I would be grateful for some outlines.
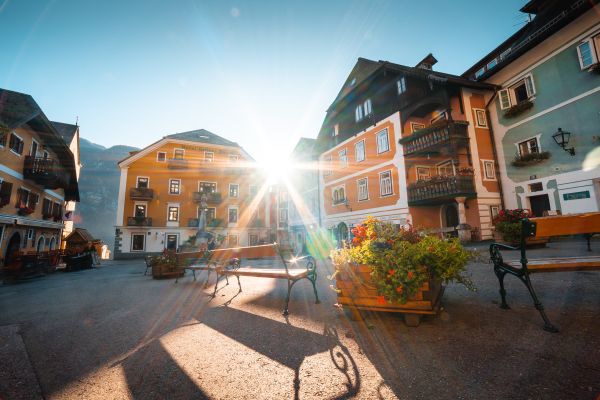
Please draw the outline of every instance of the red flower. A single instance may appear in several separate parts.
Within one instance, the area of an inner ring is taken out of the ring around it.
[[[388,275],[391,276],[395,274],[395,270],[393,269],[392,269],[388,271]]]
[[[407,274],[407,278],[410,279],[412,279],[414,275],[412,271],[409,271]]]
[[[377,299],[377,303],[380,304],[386,304],[386,301],[384,296],[378,296]]]
[[[397,294],[398,293],[402,293],[403,292],[403,288],[402,286],[398,286],[396,289]]]

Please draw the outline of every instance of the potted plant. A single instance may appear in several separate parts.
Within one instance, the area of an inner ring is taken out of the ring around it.
[[[504,112],[504,116],[507,118],[511,118],[516,116],[533,107],[533,102],[530,100],[525,100],[509,108]]]
[[[32,208],[26,205],[22,204],[20,204],[18,208],[18,214],[22,216],[24,216],[32,214],[34,211]]]
[[[183,276],[184,270],[177,268],[177,258],[174,252],[165,251],[160,255],[150,257],[149,263],[152,268],[152,275],[154,279],[170,278],[174,278],[178,277]]]
[[[411,227],[403,228],[369,217],[365,221],[352,230],[354,237],[350,246],[333,251],[331,257],[336,271],[332,277],[336,282],[336,286],[332,288],[338,293],[338,304],[348,311],[352,319],[360,318],[360,310],[387,311],[404,313],[407,326],[418,326],[421,314],[436,314],[439,309],[444,284],[450,282],[460,282],[470,289],[474,289],[473,284],[464,274],[467,262],[473,257],[473,253],[463,248],[456,238],[445,240],[438,237],[425,235]]]
[[[522,154],[516,153],[515,157],[511,163],[514,167],[525,167],[530,165],[539,163],[545,160],[550,158],[551,154],[547,152],[537,152],[520,155]]]
[[[518,246],[520,243],[521,231],[521,221],[524,219],[533,217],[533,213],[527,209],[510,209],[506,210],[502,210],[494,217],[492,222],[495,228],[493,232],[494,239],[496,242],[505,243],[514,246]],[[547,244],[548,238],[541,237],[543,238],[527,238],[526,242],[528,245],[539,244]]]

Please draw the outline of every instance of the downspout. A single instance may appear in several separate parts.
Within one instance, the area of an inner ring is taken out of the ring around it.
[[[499,176],[497,180],[498,184],[499,192],[501,200],[501,206],[504,210],[504,197],[502,183],[502,176],[500,172],[498,156],[495,142],[494,137],[492,125],[489,111],[489,107],[492,102],[495,99],[497,92],[495,88],[494,93],[490,99],[486,104],[485,108],[487,121],[488,121],[488,126],[492,147],[496,171],[497,171]]]

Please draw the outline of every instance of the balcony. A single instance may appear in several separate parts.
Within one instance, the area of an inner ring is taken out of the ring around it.
[[[476,197],[476,192],[472,175],[467,175],[463,176],[439,176],[427,181],[422,181],[411,184],[407,187],[408,195],[408,202],[409,206],[422,205],[434,205],[443,203],[456,197]]]
[[[148,226],[152,226],[152,218],[146,217],[128,217],[127,222],[127,226],[141,226],[139,227]]]
[[[188,160],[182,159],[168,159],[167,162],[167,167],[170,169],[188,169],[189,165]]]
[[[25,159],[23,173],[25,179],[30,180],[48,189],[66,188],[67,184],[66,177],[62,169],[57,161],[45,158],[38,158],[31,156],[26,156]]]
[[[153,198],[153,189],[147,188],[131,188],[130,191],[130,198],[133,200],[152,200]]]
[[[264,220],[260,218],[257,218],[250,221],[249,226],[251,228],[261,228],[265,227],[265,225]]]
[[[405,157],[423,155],[423,154],[439,152],[443,148],[448,148],[462,146],[466,146],[469,140],[467,126],[468,128],[468,121],[454,121],[419,130],[412,134],[402,138],[399,142],[403,147]]]
[[[202,196],[206,196],[206,200],[207,204],[220,204],[222,200],[222,197],[220,192],[205,193],[201,192],[193,192],[192,194],[192,198],[194,202],[199,203],[202,201]]]
[[[223,226],[223,220],[218,218],[214,218],[209,220],[208,219],[206,226],[208,228],[212,228],[219,227]],[[198,218],[189,218],[188,221],[188,225],[186,226],[190,227],[197,228],[199,223]]]

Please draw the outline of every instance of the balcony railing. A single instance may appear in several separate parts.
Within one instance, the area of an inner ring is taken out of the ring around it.
[[[23,172],[24,178],[43,186],[48,189],[65,188],[67,184],[65,175],[58,162],[54,160],[45,158],[39,158],[31,156],[26,156],[24,162],[24,167]]]
[[[202,196],[205,195],[207,204],[217,204],[221,203],[222,199],[221,193],[219,192],[206,193],[200,192],[193,192],[192,194],[192,198],[194,202],[200,203],[202,200]]]
[[[407,187],[408,195],[408,205],[432,205],[442,203],[453,198],[462,196],[467,197],[472,197],[476,196],[476,192],[472,175],[460,176],[436,177],[427,181],[422,181],[411,184]]]
[[[182,159],[173,159],[173,158],[167,160],[167,165],[169,169],[188,169],[189,167],[188,160]]]
[[[131,188],[130,191],[130,198],[133,200],[152,200],[153,198],[153,189],[147,188]]]
[[[412,134],[401,139],[399,143],[403,145],[404,155],[409,156],[438,151],[440,148],[451,145],[466,145],[468,142],[468,121],[455,121],[419,130]]]
[[[152,218],[146,217],[128,217],[127,221],[127,225],[130,226],[152,226]]]

